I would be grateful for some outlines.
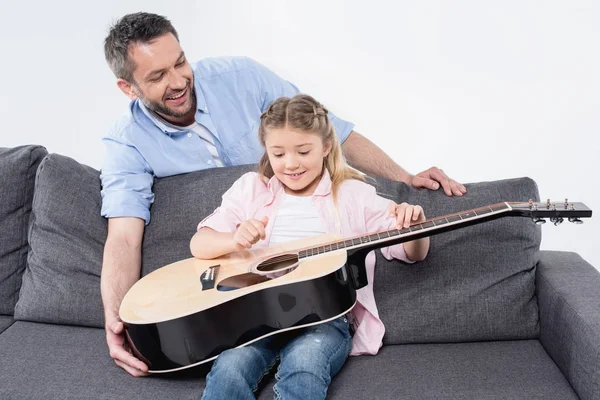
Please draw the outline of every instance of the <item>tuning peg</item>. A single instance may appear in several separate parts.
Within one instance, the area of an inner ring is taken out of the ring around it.
[[[546,223],[546,220],[542,218],[536,217],[538,218],[532,218],[533,222],[537,225],[542,225]]]
[[[583,221],[580,219],[576,217],[570,217],[568,218],[569,222],[571,222],[577,224],[583,224]]]
[[[563,221],[563,218],[561,217],[554,217],[550,218],[550,221],[554,223],[555,227],[556,226],[560,225]]]

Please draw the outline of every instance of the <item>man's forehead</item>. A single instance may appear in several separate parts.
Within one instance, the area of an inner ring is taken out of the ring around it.
[[[138,42],[131,44],[129,50],[130,56],[135,65],[137,70],[143,74],[152,70],[168,67],[180,57],[183,52],[179,43],[172,34],[167,34],[148,42]]]

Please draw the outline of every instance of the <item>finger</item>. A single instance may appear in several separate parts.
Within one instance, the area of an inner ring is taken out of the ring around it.
[[[241,230],[238,230],[234,236],[234,240],[236,244],[242,248],[249,248],[252,246],[251,245],[244,237]]]
[[[257,239],[264,239],[266,238],[265,229],[264,224],[263,226],[262,220],[252,220],[253,227],[254,227],[257,233]]]
[[[109,353],[111,357],[116,361],[119,361],[131,367],[143,372],[147,371],[147,365],[138,359],[134,356],[122,346],[114,345],[110,346]]]
[[[413,221],[417,221],[419,219],[422,209],[420,206],[415,206],[413,209],[412,215],[412,219]]]
[[[452,193],[453,194],[456,196],[462,196],[463,194],[459,187],[459,184],[453,180],[450,180],[450,184]]]
[[[396,224],[397,228],[401,228],[403,224],[404,220],[404,203],[401,205],[397,205],[395,211]]]
[[[434,180],[427,177],[421,176],[415,175],[417,176],[414,176],[411,182],[412,186],[416,188],[425,188],[433,190],[437,190],[440,187],[438,182]]]
[[[389,215],[392,216],[392,217],[396,215],[396,207],[398,206],[395,202],[391,201],[388,205],[387,210]]]
[[[237,243],[243,247],[244,248],[248,249],[252,247],[252,243],[242,235],[240,235],[237,240]]]
[[[404,227],[407,228],[410,226],[411,219],[413,210],[413,207],[406,207],[405,211],[403,212],[405,213],[404,220]]]
[[[269,217],[265,216],[261,219],[261,221],[263,224],[264,227],[265,225],[265,228],[268,223],[268,218]]]
[[[257,239],[260,235],[260,233],[256,225],[260,225],[260,222],[259,222],[255,220],[249,220],[248,223],[249,221],[247,228],[246,227],[247,232],[251,235],[251,239],[253,240],[257,240]]]
[[[112,332],[118,335],[123,331],[124,327],[123,323],[119,321],[117,321],[117,322],[113,324],[111,328]]]
[[[133,376],[138,377],[150,375],[146,372],[130,366],[123,362],[118,360],[114,360],[117,365],[122,368],[126,371]]]
[[[239,231],[241,237],[251,244],[255,242],[255,236],[250,232],[246,229],[243,229]]]

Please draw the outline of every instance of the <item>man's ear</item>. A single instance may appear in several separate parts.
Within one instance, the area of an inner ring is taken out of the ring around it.
[[[131,83],[121,78],[120,77],[117,81],[117,85],[122,92],[128,97],[132,100],[134,100],[138,99],[138,96],[136,91]]]

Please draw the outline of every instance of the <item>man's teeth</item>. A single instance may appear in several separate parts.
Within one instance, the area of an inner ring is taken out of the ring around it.
[[[173,100],[177,99],[181,97],[185,94],[185,90],[183,91],[178,95],[170,97],[167,99],[171,99]]]

